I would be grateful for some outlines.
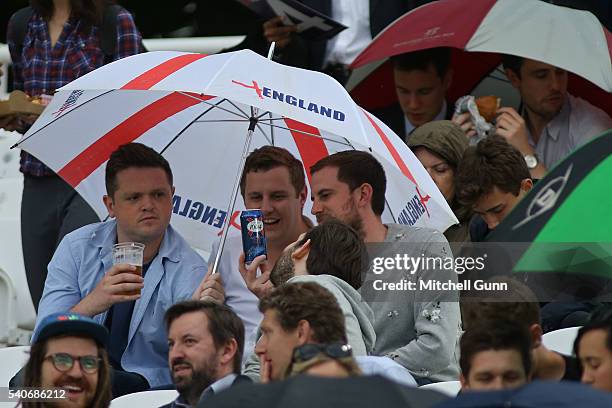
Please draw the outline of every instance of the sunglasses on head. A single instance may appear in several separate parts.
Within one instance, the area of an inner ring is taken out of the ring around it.
[[[82,371],[88,374],[93,374],[97,372],[99,368],[101,359],[96,356],[89,355],[77,357],[66,353],[57,353],[45,357],[45,360],[50,360],[56,369],[61,372],[67,372],[72,369],[76,360],[78,360]]]
[[[352,348],[350,345],[342,343],[331,343],[329,344],[305,344],[294,349],[293,358],[293,363],[299,363],[311,360],[318,355],[322,353],[333,359],[339,359],[352,356]]]

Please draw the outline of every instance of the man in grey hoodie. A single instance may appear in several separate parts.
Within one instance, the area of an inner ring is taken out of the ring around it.
[[[457,283],[456,272],[443,269],[439,261],[430,268],[419,267],[411,271],[395,266],[380,274],[371,268],[360,289],[362,295],[374,311],[376,336],[375,353],[386,355],[408,369],[422,383],[437,381],[457,380],[459,375],[457,356],[460,321],[457,291],[379,290],[374,282],[381,281],[388,284],[436,280]],[[311,167],[312,211],[320,225],[333,217],[352,226],[375,253],[373,260],[392,260],[399,256],[411,258],[452,260],[452,252],[442,233],[433,229],[394,224],[383,224],[381,217],[385,206],[386,177],[381,164],[371,154],[360,151],[343,151],[323,158]]]

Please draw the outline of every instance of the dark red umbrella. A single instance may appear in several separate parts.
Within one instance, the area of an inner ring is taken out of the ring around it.
[[[349,81],[349,88],[352,96],[359,104],[371,110],[387,106],[396,101],[392,75],[392,66],[388,61],[373,67],[392,56],[408,52],[437,47],[453,47],[452,62],[455,71],[453,83],[448,95],[451,100],[471,92],[476,85],[499,65],[501,53],[536,59],[570,71],[569,92],[585,99],[612,115],[612,63],[612,35],[591,13],[553,5],[536,0],[523,0],[519,2],[511,0],[440,0],[415,9],[405,14],[380,33],[352,64],[356,75],[365,79]]]

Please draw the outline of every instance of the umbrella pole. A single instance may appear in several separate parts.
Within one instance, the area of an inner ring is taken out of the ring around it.
[[[248,155],[253,134],[257,120],[254,114],[250,120],[250,125],[248,130],[243,152],[241,156],[238,171],[236,175],[235,183],[231,194],[221,239],[214,261],[212,271],[214,275],[217,271],[219,261],[226,241],[227,235],[231,226],[231,222],[236,199],[240,183],[241,176],[244,168],[247,155]]]
[[[220,243],[215,258],[211,274],[215,274],[217,271],[218,265],[227,237],[227,235],[231,226],[231,221],[232,217],[241,177],[244,167],[247,155],[248,155],[253,134],[257,121],[258,108],[252,108],[252,114],[242,155],[240,160],[239,167],[227,211],[226,215],[226,219]],[[272,59],[275,47],[275,42],[272,42],[268,54],[268,59]]]
[[[272,42],[270,46],[269,51],[267,57],[268,59],[272,60],[273,58],[276,43],[274,42]]]

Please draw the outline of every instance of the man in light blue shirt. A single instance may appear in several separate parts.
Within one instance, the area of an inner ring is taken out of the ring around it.
[[[118,374],[131,374],[140,380],[137,389],[171,383],[168,367],[168,347],[163,321],[164,312],[176,302],[189,298],[203,277],[207,267],[206,263],[169,224],[174,190],[170,165],[159,153],[141,144],[132,143],[122,146],[112,153],[106,167],[106,194],[103,199],[112,220],[85,226],[67,235],[59,245],[48,267],[48,273],[38,315],[36,331],[43,318],[51,313],[72,311],[90,317],[107,327],[110,332],[108,350],[111,363]],[[113,265],[112,246],[119,242],[139,242],[145,245],[143,260],[142,276],[136,273],[136,267],[125,264]]]

